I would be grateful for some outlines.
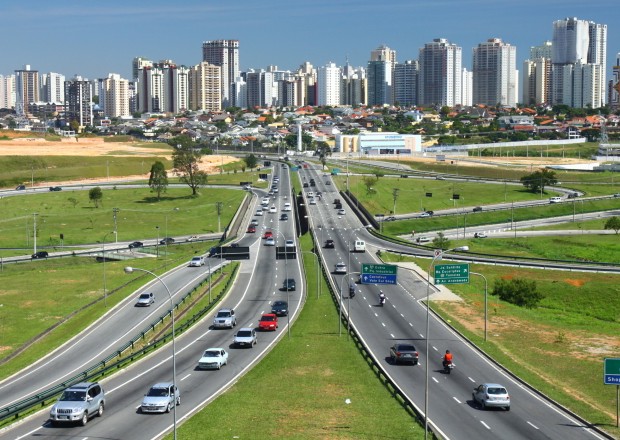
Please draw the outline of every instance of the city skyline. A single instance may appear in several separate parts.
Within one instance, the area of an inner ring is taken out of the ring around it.
[[[612,0],[599,0],[595,6],[574,0],[537,2],[530,0],[501,5],[495,0],[441,0],[415,3],[409,0],[388,0],[379,5],[368,0],[331,2],[319,0],[307,5],[272,1],[268,5],[240,0],[231,5],[211,6],[197,0],[189,0],[178,6],[155,0],[146,6],[114,0],[101,4],[85,5],[75,0],[53,4],[35,0],[27,4],[0,4],[0,11],[5,19],[5,42],[0,63],[0,75],[9,75],[29,64],[36,71],[61,73],[68,78],[78,75],[90,79],[103,78],[112,72],[131,80],[131,61],[139,56],[155,61],[169,59],[180,65],[192,66],[202,61],[202,43],[209,40],[230,39],[239,40],[239,66],[242,71],[275,65],[282,70],[296,70],[305,60],[320,68],[331,62],[343,67],[347,60],[354,66],[366,66],[373,50],[383,44],[395,51],[398,63],[418,59],[419,49],[436,38],[443,38],[463,49],[463,67],[472,70],[472,49],[491,38],[497,38],[517,48],[517,70],[528,57],[530,48],[553,38],[553,21],[571,17],[608,25],[607,66],[608,77],[620,48],[620,38],[615,24],[620,17],[620,12]],[[10,35],[19,35],[12,44]]]

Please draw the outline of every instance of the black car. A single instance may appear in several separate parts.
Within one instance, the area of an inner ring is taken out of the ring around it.
[[[309,187],[308,183],[306,182],[304,182],[303,185],[304,189],[305,188]]]
[[[385,218],[384,217],[384,221],[394,221],[397,219],[393,216],[389,216]]]
[[[26,188],[26,186],[24,185],[19,185],[14,189],[17,190],[25,190]]]
[[[140,248],[144,246],[144,244],[142,242],[138,241],[134,241],[128,245],[129,249]]]
[[[424,212],[428,213],[427,214],[431,216],[434,215],[434,211],[430,210],[428,210]]]
[[[271,313],[275,314],[278,316],[284,316],[288,315],[288,303],[285,301],[275,301],[272,305],[271,309]]]
[[[161,240],[160,241],[160,245],[162,245],[171,244],[175,242],[174,238],[168,237],[166,237]]]
[[[288,214],[284,213],[282,213],[280,217],[281,222],[282,221],[284,221],[288,220]]]
[[[56,187],[51,187],[50,186],[49,191],[54,192],[58,191],[62,191],[62,188],[58,186],[54,186]]]
[[[475,207],[473,208],[473,212],[480,212],[484,209],[480,206]]]
[[[295,279],[291,278],[288,278],[287,280],[286,278],[283,284],[282,290],[289,291],[295,291],[296,289],[296,283]]]
[[[334,240],[333,240],[329,239],[331,240],[326,240],[324,247],[324,248],[328,249],[329,248],[335,248],[335,245]]]
[[[37,259],[48,258],[49,255],[47,251],[39,251],[33,254],[32,253],[31,259]]]

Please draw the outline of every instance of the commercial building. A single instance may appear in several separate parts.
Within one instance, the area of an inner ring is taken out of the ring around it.
[[[336,135],[335,149],[342,153],[356,153],[369,156],[378,155],[411,155],[422,151],[422,141],[420,135],[399,134],[394,132],[383,132],[381,133],[362,133],[354,135],[348,135],[340,134]]]

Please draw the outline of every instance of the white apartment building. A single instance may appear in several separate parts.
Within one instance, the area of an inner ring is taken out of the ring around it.
[[[612,110],[616,110],[620,109],[620,52],[616,56],[616,61],[613,67],[612,72],[612,78],[609,85],[609,103]]]
[[[8,75],[6,76],[0,75],[0,108],[7,109],[12,109],[15,105],[15,75]]]
[[[222,92],[221,67],[203,61],[190,69],[189,80],[189,109],[194,110],[198,110],[207,112],[212,111],[220,111],[222,108]]]
[[[552,88],[551,84],[552,76],[552,41],[545,41],[542,45],[531,47],[529,59],[524,61],[522,70],[523,74],[522,85],[522,95],[521,102],[526,105],[539,104],[548,104],[552,102]]]
[[[426,44],[419,52],[420,71],[419,76],[419,94],[418,105],[429,106],[429,105],[452,106],[462,104],[462,48],[450,43],[445,39],[440,38]]]
[[[473,104],[482,104],[492,106],[499,104],[504,106],[515,107],[517,102],[517,95],[516,47],[503,42],[498,38],[491,38],[473,49]]]
[[[221,76],[222,104],[225,108],[231,105],[231,86],[235,79],[240,76],[239,59],[239,40],[213,40],[203,42],[202,47],[203,56],[202,60],[208,62],[209,64],[221,67]]]
[[[40,95],[41,102],[52,103],[62,103],[64,98],[64,88],[65,76],[61,74],[52,72],[40,75],[41,86]]]
[[[473,73],[465,68],[462,69],[461,94],[462,94],[461,105],[466,106],[473,106]]]
[[[182,66],[178,66],[173,62],[169,60],[165,60],[139,69],[137,85],[136,89],[137,93],[137,107],[139,112],[144,113],[179,113],[189,109],[189,68]]]
[[[129,105],[130,101],[129,92],[129,81],[123,78],[118,74],[110,73],[107,78],[99,79],[98,84],[99,105],[102,110],[105,117],[110,118],[127,117],[131,116]]]
[[[330,106],[335,106],[340,105],[341,89],[341,69],[335,63],[331,62],[318,69],[317,82],[317,105]]]

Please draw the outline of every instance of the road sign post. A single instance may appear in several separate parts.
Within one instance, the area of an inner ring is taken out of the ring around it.
[[[393,265],[379,264],[362,264],[362,268],[360,278],[362,284],[396,284],[397,272],[397,266]]]
[[[464,284],[469,283],[469,264],[465,263],[458,263],[456,264],[437,264],[434,268],[434,276],[435,284]]]
[[[616,407],[617,405],[616,414],[616,427],[620,427],[620,358],[604,358],[604,384],[611,385],[616,385]]]

